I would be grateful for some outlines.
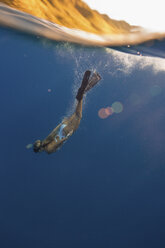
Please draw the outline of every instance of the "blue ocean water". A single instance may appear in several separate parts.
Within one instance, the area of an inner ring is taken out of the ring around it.
[[[54,247],[61,248],[70,247],[103,248],[154,247],[165,248],[165,233],[164,228],[165,218],[164,214],[165,202],[164,195],[165,183],[164,179],[165,173],[165,112],[164,108],[165,94],[165,63],[163,59],[139,56],[118,52],[109,48],[88,47],[62,42],[53,42],[45,38],[21,34],[1,27],[0,32],[0,61],[1,81],[0,100],[1,104],[0,183],[1,202],[0,207],[0,247],[5,248],[13,247],[22,248],[50,248]],[[35,154],[32,149],[27,149],[27,145],[32,143],[38,138],[43,139],[64,117],[74,111],[74,100],[84,72],[88,69],[98,71],[102,77],[100,84],[90,91],[85,100],[83,108],[83,118],[79,128],[76,132],[58,152],[51,155],[43,153]],[[114,106],[115,102],[119,104],[116,112],[106,118],[100,118],[101,109]]]

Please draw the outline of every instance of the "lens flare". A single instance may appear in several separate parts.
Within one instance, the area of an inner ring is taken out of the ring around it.
[[[108,116],[113,114],[114,111],[113,111],[112,107],[107,107],[105,110],[105,111]]]
[[[117,101],[113,103],[111,108],[110,106],[109,108],[109,106],[105,108],[101,108],[98,112],[98,116],[102,119],[105,119],[110,116],[114,113],[118,113],[117,114],[122,112],[123,110],[123,106],[121,102],[117,102]]]
[[[112,106],[113,111],[118,114],[119,112],[120,114],[123,110],[123,106],[121,102],[116,101],[116,102],[113,103]]]
[[[98,112],[98,116],[102,119],[104,119],[108,117],[110,115],[108,114],[107,113],[105,108],[101,108]]]
[[[107,106],[109,107],[105,108],[101,108],[98,112],[98,116],[102,119],[104,119],[113,114],[114,111],[113,111],[112,107]]]

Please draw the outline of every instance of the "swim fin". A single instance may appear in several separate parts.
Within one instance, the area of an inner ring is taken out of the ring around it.
[[[101,76],[96,72],[95,71],[89,81],[89,83],[88,83],[86,88],[85,89],[85,93],[95,86],[101,79]]]
[[[90,74],[91,76],[91,71],[87,70],[84,74],[82,82],[80,87],[76,96],[76,98],[79,102],[83,97],[83,95],[87,86],[89,82]]]

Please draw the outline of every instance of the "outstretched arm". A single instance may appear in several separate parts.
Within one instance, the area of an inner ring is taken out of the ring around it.
[[[65,138],[60,139],[62,140],[59,139],[56,143],[52,142],[45,147],[45,151],[49,154],[50,154],[57,151],[64,143],[68,138],[69,137],[65,137]]]
[[[52,132],[42,141],[42,145],[45,146],[51,142],[57,134],[59,129],[61,125],[61,123],[55,128],[54,128]]]

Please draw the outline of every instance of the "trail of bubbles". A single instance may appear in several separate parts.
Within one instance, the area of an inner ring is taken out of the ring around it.
[[[81,47],[77,48],[69,43],[68,43],[60,47],[62,48],[60,50],[58,46],[58,53],[66,59],[67,57],[71,58],[75,63],[75,67],[74,74],[75,72],[73,88],[72,92],[75,95],[82,79],[84,71],[88,69],[92,71],[98,71],[102,75],[107,74],[107,73],[114,77],[118,77],[118,76],[123,74],[127,75],[132,73],[135,70],[143,70],[150,69],[152,73],[156,74],[160,72],[165,72],[165,60],[160,58],[148,57],[138,56],[117,51],[113,49],[107,48],[89,48]]]
[[[144,70],[148,68],[150,68],[154,74],[156,74],[160,72],[165,72],[165,60],[160,58],[150,57],[137,56],[130,54],[120,52],[107,48],[105,48],[106,53],[110,55],[111,58],[113,58],[114,64],[118,69],[119,71],[124,73],[125,74],[130,74],[135,68],[139,70]]]
[[[65,43],[57,46],[57,51],[59,55],[65,59],[73,60],[75,66],[74,71],[74,82],[72,85],[72,93],[73,97],[69,107],[67,111],[67,116],[74,112],[76,102],[75,98],[77,91],[80,86],[83,76],[84,72],[88,69],[92,71],[98,71],[102,77],[108,74],[113,78],[119,78],[117,77],[123,78],[123,75],[128,76],[133,73],[137,71],[147,70],[149,69],[151,73],[156,74],[161,72],[165,72],[165,60],[160,58],[138,56],[117,51],[113,49],[107,48],[95,48],[77,47],[74,45],[69,43]],[[86,99],[84,99],[84,104],[87,104]],[[99,87],[103,81],[95,87]]]

